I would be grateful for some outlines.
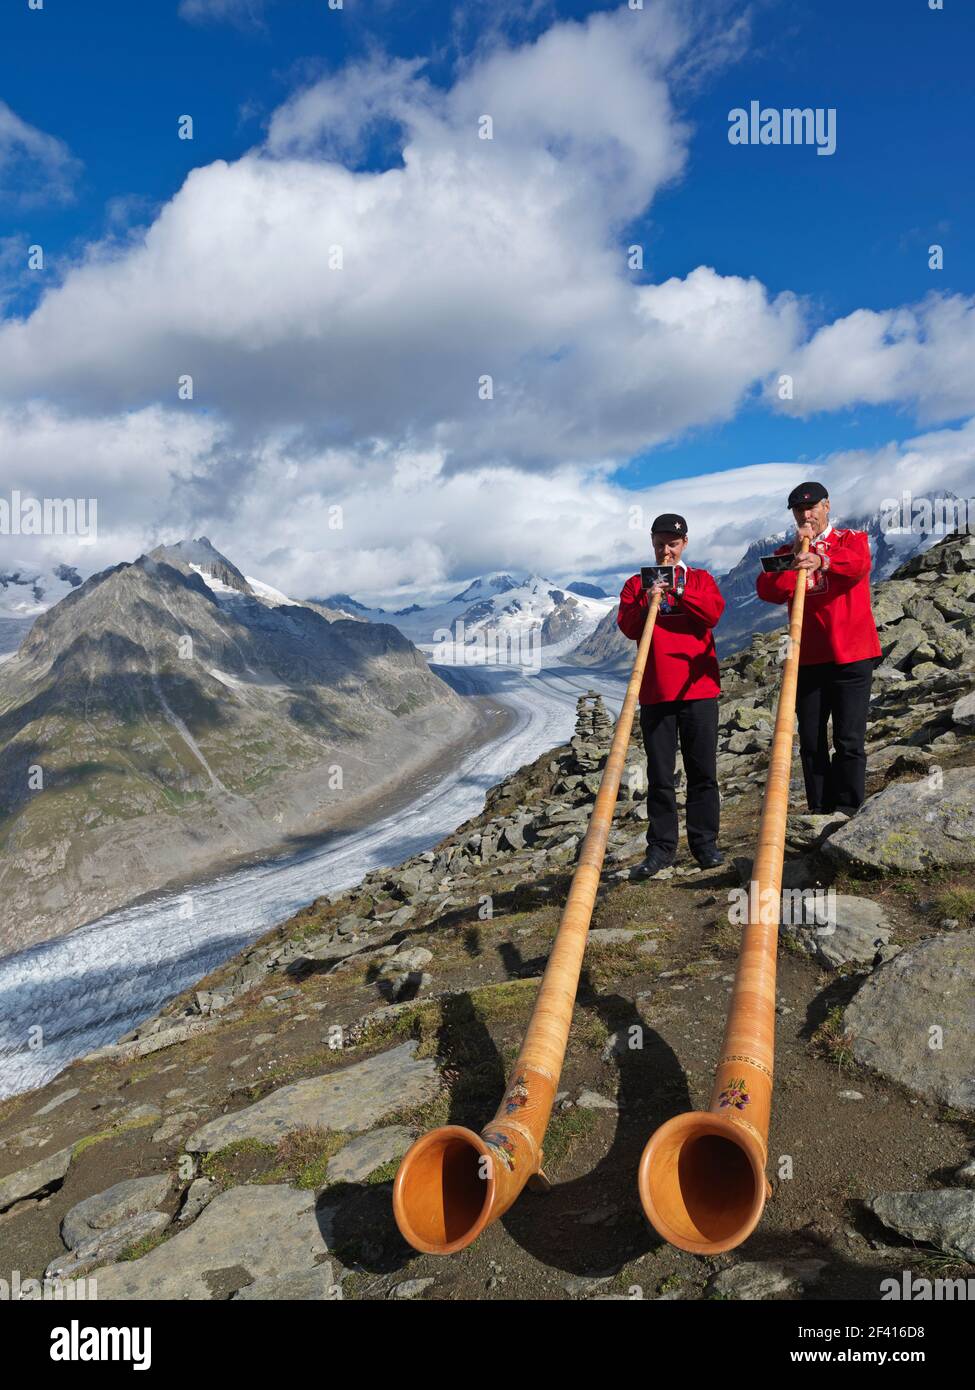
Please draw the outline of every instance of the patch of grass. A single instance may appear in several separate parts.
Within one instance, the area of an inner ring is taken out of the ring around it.
[[[345,1049],[326,1046],[299,1057],[291,1058],[266,1068],[260,1079],[241,1091],[253,1101],[259,1100],[282,1085],[327,1071],[339,1068],[346,1062]]]
[[[22,1096],[14,1096],[0,1102],[0,1123],[4,1122],[11,1117],[22,1102]]]
[[[543,1140],[543,1166],[548,1176],[552,1177],[577,1143],[592,1133],[596,1126],[596,1112],[573,1107],[567,1110],[554,1113]]]
[[[911,1261],[924,1277],[935,1278],[971,1278],[973,1266],[956,1255],[937,1250],[917,1252]]]
[[[72,1153],[72,1162],[76,1161],[89,1148],[96,1144],[115,1137],[121,1134],[151,1125],[159,1124],[159,1116],[151,1116],[122,1121],[99,1132],[85,1137],[80,1140],[74,1145]]]
[[[152,1064],[146,1064],[133,1069],[125,1084],[131,1085],[155,1075],[156,1069]]]
[[[705,978],[712,974],[717,972],[718,967],[714,961],[696,960],[689,963],[682,967],[680,972],[682,976],[690,979]]]
[[[380,1185],[394,1180],[399,1167],[400,1159],[389,1161],[373,1170],[365,1179],[366,1183],[370,1185]]]
[[[267,1171],[276,1158],[277,1151],[276,1146],[251,1139],[236,1141],[206,1155],[201,1164],[201,1174],[218,1182],[224,1189],[257,1180]]]
[[[607,944],[590,944],[587,957],[589,980],[598,992],[613,988],[620,980],[634,975],[653,972],[656,968],[651,963],[653,957],[638,954],[636,941]]]
[[[368,1272],[352,1270],[348,1272],[341,1284],[342,1301],[357,1299],[369,1284],[370,1276]]]
[[[588,1010],[580,1010],[578,1018],[574,1017],[570,1037],[570,1043],[577,1044],[585,1050],[603,1049],[609,1037],[610,1030],[605,1021],[597,1014]]]
[[[118,1262],[136,1260],[141,1258],[165,1242],[177,1233],[177,1228],[173,1224],[165,1229],[151,1233],[127,1248],[117,1256]],[[93,1273],[93,1278],[97,1279],[97,1270]]]
[[[834,1061],[840,1070],[852,1066],[854,1060],[851,1045],[851,1035],[843,1031],[843,1005],[835,1005],[829,1011],[825,1019],[812,1035],[810,1045],[815,1055]]]
[[[484,987],[471,991],[470,1000],[478,1016],[483,1021],[504,1019],[526,1014],[532,1008],[540,982],[540,978],[527,978]]]
[[[400,1125],[414,1128],[424,1133],[428,1130],[447,1124],[450,1120],[451,1106],[451,1096],[447,1088],[443,1088],[435,1099],[413,1106],[408,1106],[386,1117],[384,1123],[388,1126]]]
[[[975,1116],[969,1113],[958,1110],[953,1107],[948,1106],[941,1108],[938,1118],[939,1122],[951,1124],[959,1127],[964,1135],[970,1142],[975,1141]]]
[[[779,947],[799,958],[807,960],[811,959],[801,943],[796,933],[791,931],[780,930],[778,939]]]
[[[661,1295],[675,1291],[681,1287],[683,1283],[683,1278],[674,1271],[658,1282],[656,1290],[657,1294]]]
[[[964,924],[968,924],[975,915],[975,888],[957,885],[935,897],[934,906],[937,918],[953,918]]]
[[[366,1021],[357,1047],[368,1041],[370,1045],[380,1041],[405,1038],[417,1038],[419,1045],[416,1054],[418,1058],[436,1055],[438,1034],[443,1022],[442,1008],[437,1000],[419,1002],[389,1017]]]
[[[905,879],[892,879],[886,885],[887,889],[902,896],[917,899],[917,885]],[[850,892],[855,894],[859,882],[847,873],[837,875],[833,885],[837,892]]]
[[[719,918],[715,922],[711,931],[705,941],[706,948],[721,955],[738,957],[742,940],[742,927],[725,919]]]
[[[317,1190],[325,1185],[328,1161],[345,1146],[350,1136],[320,1127],[307,1127],[292,1131],[281,1139],[275,1152],[275,1166],[260,1179],[267,1183],[288,1181],[298,1188],[308,1190]]]

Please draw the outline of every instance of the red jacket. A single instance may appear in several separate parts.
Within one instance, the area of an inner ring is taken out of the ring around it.
[[[666,701],[717,698],[720,693],[719,669],[712,630],[724,611],[725,602],[713,578],[706,570],[689,568],[685,569],[685,586],[682,596],[664,595],[658,614],[639,695],[639,704],[648,705]],[[621,593],[617,621],[619,628],[630,640],[639,640],[644,628],[648,609],[648,594],[642,590],[641,574],[636,574],[627,580]]]
[[[823,564],[809,579],[804,610],[799,661],[800,667],[831,662],[842,664],[881,656],[881,649],[871,606],[869,576],[872,561],[867,533],[832,527],[824,538],[810,547],[822,556]],[[798,571],[767,573],[763,571],[756,579],[756,590],[760,598],[770,603],[786,603],[794,594]],[[777,549],[776,554],[790,553],[793,545],[785,544]]]

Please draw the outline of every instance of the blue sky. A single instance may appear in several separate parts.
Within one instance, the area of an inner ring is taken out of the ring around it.
[[[618,7],[563,3],[459,7],[443,3],[356,3],[331,13],[322,0],[111,0],[85,5],[46,0],[42,12],[10,0],[0,16],[0,103],[37,137],[0,146],[0,368],[5,341],[31,357],[10,407],[27,397],[59,412],[63,432],[144,418],[147,452],[172,434],[142,411],[172,408],[152,374],[175,342],[192,358],[210,325],[167,326],[151,343],[94,324],[91,360],[59,360],[65,334],[84,340],[84,279],[71,280],[94,246],[107,266],[99,302],[126,276],[127,255],[166,210],[188,204],[187,175],[202,170],[197,222],[179,223],[189,265],[225,160],[231,177],[249,168],[252,152],[310,180],[325,166],[349,171],[361,193],[381,171],[401,169],[405,128],[427,140],[426,117],[441,95],[445,147],[483,92],[495,93],[501,141],[510,93],[521,133],[495,205],[518,236],[520,160],[562,159],[563,187],[581,186],[579,203],[545,216],[565,241],[552,249],[567,265],[576,246],[586,254],[540,298],[536,320],[560,294],[586,293],[587,266],[634,241],[647,248],[644,272],[615,277],[633,286],[681,285],[669,322],[686,357],[679,391],[694,374],[694,337],[709,339],[709,312],[699,304],[754,279],[763,302],[726,311],[748,317],[706,361],[699,396],[672,410],[667,345],[646,366],[662,400],[659,429],[632,417],[632,392],[606,405],[606,385],[579,411],[580,381],[593,380],[594,327],[573,341],[570,310],[547,342],[517,338],[519,370],[538,371],[531,388],[512,382],[510,429],[491,427],[472,450],[470,421],[445,422],[442,403],[423,414],[408,404],[454,355],[431,348],[423,380],[397,379],[410,348],[390,349],[375,430],[365,402],[347,410],[348,382],[325,418],[309,418],[310,385],[263,421],[240,363],[257,339],[273,337],[280,355],[261,361],[288,394],[302,342],[361,319],[323,311],[319,326],[268,330],[228,312],[206,360],[214,389],[192,405],[194,435],[177,444],[170,492],[131,489],[109,462],[97,487],[120,549],[159,526],[236,525],[257,561],[309,584],[316,567],[349,568],[333,545],[325,562],[308,541],[258,540],[246,497],[260,515],[259,453],[308,483],[295,508],[343,494],[355,511],[353,474],[367,471],[378,437],[397,459],[389,468],[409,495],[430,488],[411,525],[412,561],[388,572],[387,602],[408,589],[411,573],[434,587],[464,576],[463,512],[437,509],[453,477],[500,465],[527,483],[516,505],[525,527],[498,528],[475,564],[523,569],[538,505],[564,538],[565,515],[537,497],[565,466],[587,475],[592,496],[646,495],[649,507],[663,484],[758,466],[816,464],[853,451],[877,470],[910,440],[965,428],[975,409],[963,384],[941,391],[938,361],[970,351],[972,314],[934,323],[918,309],[931,294],[968,306],[973,287],[972,88],[975,6],[955,0],[932,12],[926,0],[691,0],[676,9],[694,24],[669,56],[665,40],[647,43],[648,102],[623,111],[598,149],[585,149],[586,122],[519,88],[518,56],[549,36],[551,54],[532,81],[558,80],[557,32],[586,33],[574,84],[591,82],[594,113],[630,80],[626,47],[602,41],[590,20],[602,10],[619,31],[630,19]],[[730,145],[727,113],[755,99],[767,107],[835,107],[837,152],[824,158],[810,148]],[[339,90],[339,110],[356,104],[337,88],[351,64],[363,63],[379,90],[398,58],[427,60],[376,100],[377,122],[353,114],[349,141],[341,145],[301,94]],[[870,345],[814,340],[818,330],[866,310],[889,316],[909,309],[916,364],[893,371],[886,329]],[[361,586],[395,547],[395,513],[381,535],[347,533]],[[769,404],[774,361],[812,373],[802,412]],[[390,268],[400,254],[395,228],[420,239],[426,263],[438,260],[440,227],[423,219],[392,224],[379,253]],[[487,289],[465,321],[485,342],[504,343],[505,324]],[[598,326],[612,340],[612,314],[632,315],[600,264]],[[25,468],[38,457],[35,439],[0,435]],[[411,312],[449,315],[432,281]],[[595,570],[599,538],[583,535],[572,562]],[[852,389],[830,378],[834,355],[850,351]],[[44,276],[23,272],[25,246],[44,245]],[[604,166],[618,145],[624,150],[620,198]],[[608,191],[609,206],[599,227],[583,203]],[[755,359],[752,370],[733,374],[739,336]],[[244,253],[230,224],[220,232],[229,258]],[[945,270],[928,269],[929,243],[944,245]],[[194,140],[176,139],[177,117],[193,115]],[[376,361],[375,342],[335,351]],[[41,301],[63,284],[78,288],[45,311]],[[216,418],[228,427],[218,441],[200,430]],[[144,348],[146,372],[123,381]],[[525,419],[537,420],[539,439],[526,441]],[[137,292],[119,315],[142,312]],[[782,339],[763,356],[761,338]]]

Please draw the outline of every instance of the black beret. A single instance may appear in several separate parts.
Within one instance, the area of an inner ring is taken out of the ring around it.
[[[808,481],[800,484],[790,493],[787,504],[787,508],[791,509],[801,506],[810,506],[820,501],[828,498],[828,490],[821,484],[814,481]]]
[[[652,524],[651,533],[668,532],[687,537],[687,522],[680,514],[666,513],[657,517]]]

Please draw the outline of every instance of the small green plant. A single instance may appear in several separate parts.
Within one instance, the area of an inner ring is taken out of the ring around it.
[[[307,1127],[292,1131],[281,1139],[275,1152],[275,1166],[262,1178],[264,1182],[289,1181],[301,1189],[316,1190],[325,1185],[328,1162],[348,1142],[348,1135],[331,1131],[321,1127]]]
[[[934,898],[934,914],[939,920],[944,918],[955,919],[966,925],[975,915],[975,888],[956,885]]]
[[[177,1231],[173,1225],[163,1230],[151,1233],[127,1248],[117,1256],[118,1262],[136,1260],[141,1258],[168,1240]],[[93,1277],[97,1279],[97,1270]]]
[[[398,1170],[400,1159],[394,1159],[379,1166],[367,1176],[366,1183],[370,1185],[380,1185],[394,1180]]]
[[[833,1005],[823,1022],[815,1031],[810,1040],[810,1045],[816,1055],[836,1062],[838,1069],[842,1070],[852,1065],[854,1060],[851,1046],[852,1038],[843,1028],[843,1005]]]

